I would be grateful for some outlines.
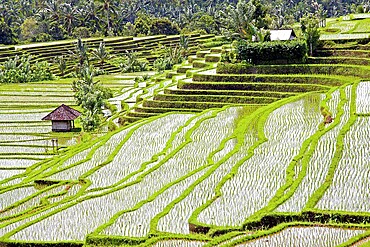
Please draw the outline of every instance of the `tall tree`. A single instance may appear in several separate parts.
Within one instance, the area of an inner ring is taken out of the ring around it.
[[[312,56],[314,51],[316,48],[320,37],[319,24],[319,19],[315,16],[311,15],[304,18],[301,21],[301,28],[307,42],[309,49],[310,56]]]
[[[94,81],[94,68],[88,65],[84,65],[80,69],[80,73],[77,81],[73,81],[73,90],[76,94],[74,96],[77,102],[83,109],[83,113],[81,118],[83,129],[86,131],[93,131],[97,129],[101,123],[102,113],[102,108],[105,104],[106,100],[113,96],[112,92],[107,88],[100,85],[99,81]]]

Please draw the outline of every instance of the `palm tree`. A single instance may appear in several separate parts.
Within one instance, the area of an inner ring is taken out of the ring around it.
[[[99,11],[98,7],[94,1],[86,1],[85,5],[84,3],[84,8],[81,9],[81,13],[83,17],[83,23],[89,23],[89,26],[92,32],[93,30],[94,34],[96,31],[100,30],[100,25],[101,19],[98,13]]]
[[[105,43],[101,41],[99,47],[95,49],[92,52],[92,56],[93,54],[94,58],[98,60],[100,65],[100,69],[102,69],[102,67],[104,64],[106,60],[110,59],[110,56],[106,48],[105,47]]]
[[[52,1],[48,2],[45,8],[45,12],[48,13],[50,21],[58,22],[58,24],[61,18],[61,15],[60,4],[58,0],[50,0]]]
[[[238,35],[239,37],[251,40],[255,30],[253,15],[254,15],[256,8],[252,2],[251,0],[247,3],[243,1],[239,1],[236,7],[230,6],[222,13],[224,21],[224,27],[226,30],[231,31]]]
[[[77,23],[78,9],[70,4],[63,4],[61,7],[62,13],[61,11],[63,25],[64,25],[67,31],[70,36],[72,35],[72,32]]]
[[[99,8],[100,12],[101,11],[105,18],[105,20],[107,27],[107,33],[111,33],[112,32],[111,27],[111,22],[112,16],[116,16],[117,15],[116,10],[118,6],[118,3],[114,0],[99,0],[99,1],[101,4]]]

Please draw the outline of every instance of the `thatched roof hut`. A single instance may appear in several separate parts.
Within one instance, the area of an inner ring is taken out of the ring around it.
[[[74,127],[74,120],[80,116],[81,114],[80,112],[66,105],[63,104],[57,108],[42,119],[43,120],[51,120],[52,122],[52,131],[61,132],[66,132],[71,131]]]

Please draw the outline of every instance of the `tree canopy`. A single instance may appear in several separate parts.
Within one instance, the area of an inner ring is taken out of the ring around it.
[[[228,28],[248,29],[244,22],[253,20],[253,26],[258,27],[279,28],[289,26],[294,21],[298,21],[308,13],[321,13],[328,16],[337,16],[360,10],[365,12],[370,10],[369,4],[362,0],[279,0],[275,1],[259,0],[163,0],[156,0],[152,1],[146,0],[98,0],[94,1],[88,0],[20,0],[18,1],[0,1],[0,23],[1,43],[5,44],[16,43],[18,38],[21,41],[35,41],[58,40],[72,37],[114,35],[133,35],[170,34],[182,32],[200,31],[206,33],[221,33]],[[248,16],[243,16],[238,13],[238,5],[240,11],[243,6],[253,8],[248,10]]]

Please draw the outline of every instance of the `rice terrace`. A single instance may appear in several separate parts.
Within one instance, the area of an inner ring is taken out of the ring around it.
[[[224,246],[321,247],[370,246],[370,4],[366,1],[275,1],[259,0],[171,1],[105,0],[99,1],[31,0],[27,1],[2,1],[0,7],[0,247],[27,246],[81,247],[86,246],[155,246],[172,247]]]

